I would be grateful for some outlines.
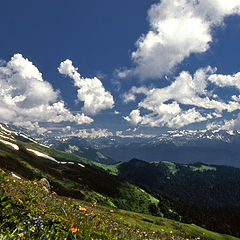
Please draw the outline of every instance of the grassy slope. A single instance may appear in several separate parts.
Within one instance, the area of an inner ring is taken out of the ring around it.
[[[240,236],[239,227],[239,219],[240,208],[238,199],[240,193],[239,188],[240,174],[240,170],[236,168],[224,166],[210,166],[198,163],[189,165],[176,164],[167,162],[155,162],[149,163],[138,160],[133,160],[129,162],[117,164],[110,166],[102,166],[105,170],[121,176],[130,181],[152,191],[168,197],[175,201],[172,206],[178,214],[182,216],[180,220],[189,223],[193,222],[200,226],[205,226],[214,231]],[[164,217],[173,218],[164,212]]]
[[[0,195],[1,199],[0,206],[0,239],[56,239],[60,240],[65,239],[69,240],[74,239],[84,240],[97,239],[115,240],[120,239],[183,239],[224,239],[235,240],[236,238],[230,236],[218,234],[201,228],[194,225],[189,225],[170,220],[149,215],[130,212],[124,210],[114,209],[108,207],[89,203],[44,192],[42,186],[36,181],[18,180],[2,172],[0,174],[0,182],[1,188]]]
[[[62,195],[69,196],[93,202],[97,201],[103,204],[124,209],[146,213],[150,213],[149,208],[150,205],[157,205],[159,201],[138,187],[106,172],[90,165],[94,165],[92,161],[80,157],[73,154],[60,151],[42,146],[20,136],[14,136],[17,141],[12,143],[19,145],[19,151],[14,150],[11,146],[0,143],[0,167],[17,173],[29,179],[39,179],[45,177],[50,181],[54,191]],[[25,148],[30,148],[51,156],[60,162],[72,162],[75,164],[59,164],[45,158],[41,158],[30,152]],[[80,163],[86,167],[77,166],[77,163]],[[158,215],[161,215],[160,210]],[[3,130],[1,134],[4,134]]]
[[[66,153],[52,149],[47,148],[26,139],[18,136],[16,144],[20,147],[19,151],[14,150],[13,148],[4,144],[0,143],[0,168],[7,169],[13,171],[31,180],[45,177],[49,179],[54,191],[55,191],[62,195],[71,196],[75,198],[84,199],[90,202],[97,202],[113,207],[120,208],[142,213],[149,214],[149,205],[157,205],[159,201],[141,189],[118,178],[106,173],[99,169],[93,168],[94,163],[88,160],[69,153]],[[85,165],[85,168],[80,167],[75,164],[73,165],[60,165],[47,159],[38,157],[25,149],[27,148],[31,148],[49,155],[60,161],[65,161],[78,162]],[[131,223],[143,224],[148,225],[149,221],[154,222],[149,215],[150,220],[146,220],[146,216],[141,220],[141,215],[135,215],[129,218],[125,213],[124,217]],[[108,166],[109,170],[117,175],[117,169],[118,163],[114,166]],[[103,167],[105,166],[97,163],[98,167]],[[158,215],[161,215],[161,213],[158,208]],[[153,224],[153,228],[157,224]],[[166,223],[168,220],[164,220]]]

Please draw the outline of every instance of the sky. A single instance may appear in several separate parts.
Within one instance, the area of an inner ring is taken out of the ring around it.
[[[1,31],[0,44],[0,121],[43,134],[60,134],[92,137],[111,136],[152,136],[168,130],[183,129],[224,129],[229,130],[240,129],[240,49],[239,45],[240,33],[240,0],[128,0],[94,0],[83,1],[75,0],[2,1],[0,12],[0,27]]]

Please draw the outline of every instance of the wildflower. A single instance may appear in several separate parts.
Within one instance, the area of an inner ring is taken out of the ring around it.
[[[111,208],[110,213],[114,213],[114,210],[112,209]]]
[[[19,183],[21,186],[23,184],[21,180]]]
[[[163,232],[166,230],[162,229],[160,230]]]
[[[71,228],[68,230],[74,233],[75,233],[80,230],[76,228]]]
[[[35,232],[36,229],[35,226],[32,226],[30,229],[31,232]]]
[[[79,210],[82,211],[86,211],[88,210],[84,207],[79,206]]]
[[[35,181],[32,183],[35,185],[37,185],[37,182]]]
[[[24,238],[24,233],[19,233],[18,236],[20,238]]]

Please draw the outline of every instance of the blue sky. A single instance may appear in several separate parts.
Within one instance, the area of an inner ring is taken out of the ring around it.
[[[240,2],[233,0],[201,0],[197,1],[175,0],[133,0],[129,1],[93,0],[86,1],[70,0],[33,1],[24,0],[20,1],[6,1],[1,5],[0,24],[2,33],[0,40],[1,51],[0,84],[0,121],[47,133],[56,130],[65,134],[84,134],[90,136],[156,134],[169,129],[240,129],[240,64],[239,49],[240,27]]]

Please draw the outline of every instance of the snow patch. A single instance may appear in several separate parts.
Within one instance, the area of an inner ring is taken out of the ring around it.
[[[2,137],[2,138],[10,140],[16,142],[16,140],[9,137],[5,136],[1,134],[0,133],[0,137]]]
[[[6,129],[2,124],[0,124],[0,128],[6,132],[10,134],[15,134],[16,136],[17,132]]]
[[[17,175],[12,172],[11,175],[16,178],[21,180],[22,178],[21,177]]]
[[[79,163],[78,164],[79,166],[83,168],[85,168],[85,166]]]
[[[10,146],[16,150],[20,150],[19,149],[18,145],[14,144],[4,140],[0,139],[0,143],[1,142],[5,144]]]
[[[26,134],[19,133],[20,136],[33,142],[41,146],[48,148],[50,148],[50,147],[40,143],[33,139],[25,135]]]
[[[40,157],[42,157],[48,159],[57,163],[61,163],[59,162],[54,158],[52,157],[37,151],[29,148],[26,149],[31,152]]]

